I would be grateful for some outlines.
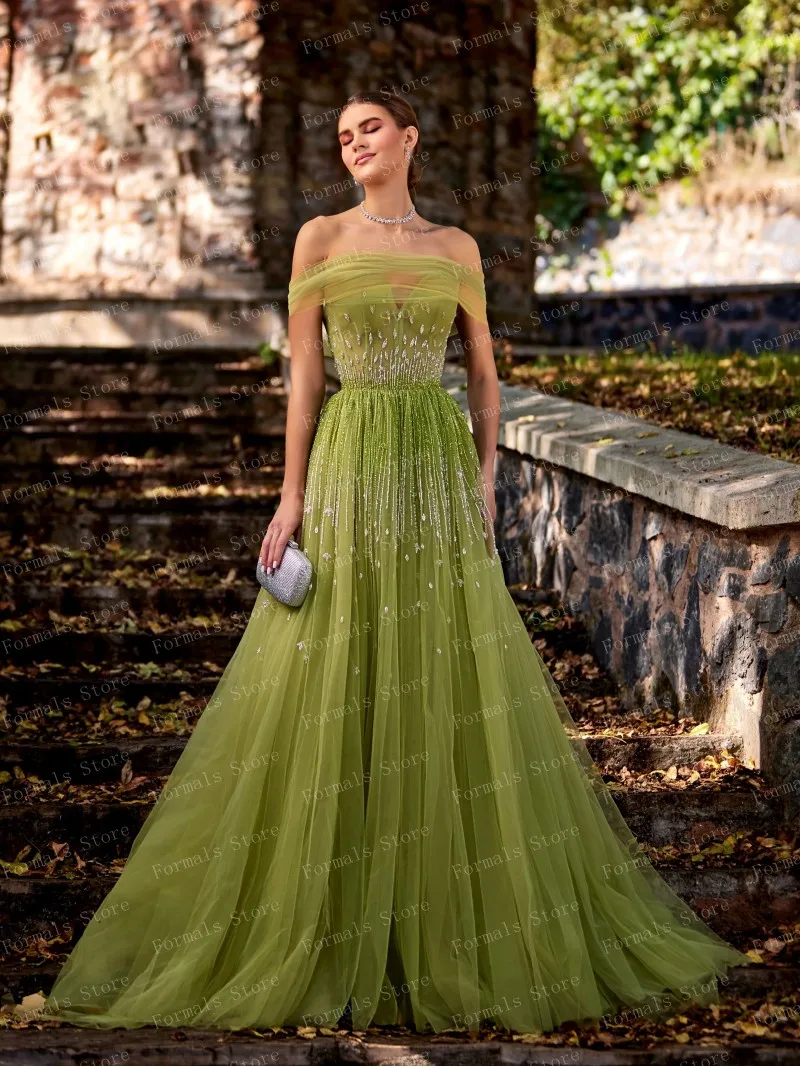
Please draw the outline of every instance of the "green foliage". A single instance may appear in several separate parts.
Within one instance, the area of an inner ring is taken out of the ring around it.
[[[591,184],[596,182],[596,176],[586,166],[577,169],[573,166],[557,165],[567,151],[567,141],[559,136],[554,123],[540,120],[538,154],[540,174],[539,199],[539,216],[537,222],[537,237],[542,240],[552,240],[555,231],[563,234],[580,221],[585,212]]]
[[[279,362],[280,357],[280,353],[267,342],[263,342],[259,348],[259,354],[263,362],[267,367],[275,365]]]
[[[628,191],[646,191],[665,179],[691,175],[703,166],[714,134],[749,126],[758,116],[787,104],[786,84],[800,54],[800,15],[793,4],[775,5],[759,0],[743,4],[728,0],[708,0],[704,5],[678,2],[620,9],[615,6],[571,4],[556,0],[549,16],[546,6],[540,18],[545,81],[539,91],[541,157],[578,146],[586,161],[585,174],[593,175],[599,203],[610,215],[620,214]],[[592,187],[567,167],[545,170],[542,175],[542,212],[552,227],[565,229],[585,210]]]

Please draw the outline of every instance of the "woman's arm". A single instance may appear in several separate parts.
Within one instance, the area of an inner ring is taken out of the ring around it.
[[[494,466],[500,419],[500,392],[493,350],[491,334],[486,324],[477,320],[460,306],[457,313],[456,324],[464,347],[467,373],[467,396],[476,448],[485,485],[487,503],[493,520],[496,515]],[[454,246],[454,257],[474,271],[483,272],[478,245],[472,237],[459,230],[457,242]]]
[[[289,316],[288,324],[291,381],[286,420],[285,451],[285,469],[280,503],[268,528],[261,547],[260,558],[268,573],[279,566],[287,541],[299,532],[302,520],[307,468],[318,417],[325,397],[325,381],[321,323],[323,310],[317,306]],[[292,278],[324,257],[326,243],[323,218],[315,218],[304,224],[297,235],[293,257]]]

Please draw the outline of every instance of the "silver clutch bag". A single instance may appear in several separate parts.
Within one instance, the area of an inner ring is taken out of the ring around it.
[[[258,583],[280,602],[288,606],[300,606],[303,602],[310,586],[313,570],[312,563],[294,540],[289,540],[284,550],[279,567],[268,575],[259,557],[256,573]]]

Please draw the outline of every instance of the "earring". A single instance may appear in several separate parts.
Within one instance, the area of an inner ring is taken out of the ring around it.
[[[412,150],[410,148],[406,148],[406,160],[408,165],[410,166],[412,162],[413,156]]]

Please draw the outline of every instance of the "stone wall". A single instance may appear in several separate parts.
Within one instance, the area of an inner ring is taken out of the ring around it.
[[[251,177],[244,164],[255,152],[254,127],[258,62],[263,41],[250,1],[180,0],[172,5],[143,0],[23,0],[1,47],[12,56],[10,111],[12,122],[3,210],[2,265],[6,281],[60,293],[137,291],[168,292],[221,284],[233,274],[240,289],[249,275],[253,287],[260,286],[252,240],[254,208]]]
[[[738,348],[751,355],[763,352],[777,352],[800,349],[800,284],[782,285],[730,286],[648,290],[619,293],[564,293],[539,296],[533,316],[532,338],[537,344],[597,349],[600,354],[654,346],[658,351],[667,351],[675,344],[685,344],[697,349],[725,354]]]
[[[701,173],[695,181],[669,182],[648,191],[650,200],[639,199],[639,208],[623,219],[594,218],[556,235],[552,244],[538,247],[536,288],[538,292],[621,291],[636,289],[702,287],[712,285],[759,285],[800,283],[800,180],[789,166],[759,170],[752,166],[744,172],[733,160],[728,164],[720,162],[713,176]]]
[[[0,108],[7,117],[0,132],[1,293],[71,296],[130,293],[177,295],[207,291],[254,291],[286,286],[295,232],[308,217],[351,208],[362,196],[342,165],[336,138],[337,115],[348,94],[361,87],[407,97],[421,120],[420,162],[425,166],[417,209],[437,222],[466,227],[499,265],[490,278],[489,300],[501,316],[531,305],[534,205],[530,165],[534,157],[534,99],[531,90],[535,32],[531,6],[511,2],[421,2],[382,10],[358,2],[347,7],[259,0],[19,0],[12,20],[0,1]]]
[[[620,681],[623,698],[629,706],[671,708],[709,721],[714,729],[742,731],[747,752],[779,781],[796,775],[800,748],[800,524],[771,530],[728,530],[547,462],[536,461],[501,447],[497,467],[498,532],[509,582],[529,582],[557,593],[567,612],[585,618],[597,657]]]
[[[526,582],[557,596],[565,612],[584,619],[598,658],[619,683],[623,704],[650,709],[663,707],[707,721],[716,734],[741,736],[743,756],[762,768],[773,785],[800,812],[800,466],[595,407],[501,382],[499,447],[495,475],[497,505],[496,538],[508,583]],[[464,370],[448,367],[442,384],[469,418]],[[615,418],[613,436],[608,437],[608,418]]]

